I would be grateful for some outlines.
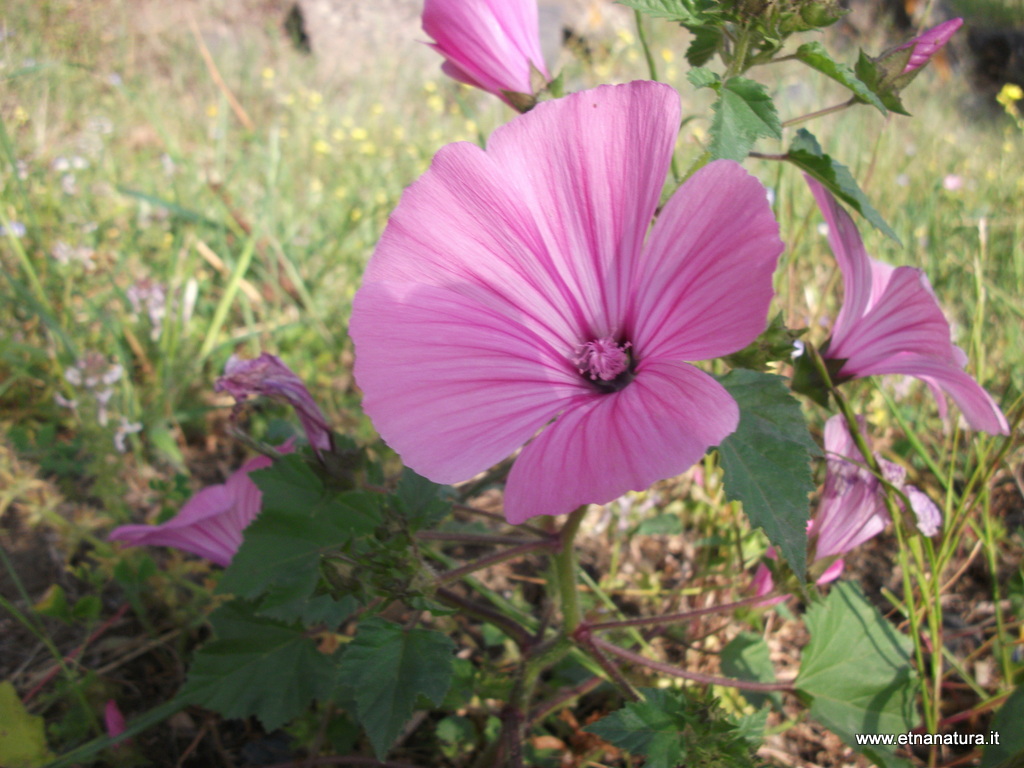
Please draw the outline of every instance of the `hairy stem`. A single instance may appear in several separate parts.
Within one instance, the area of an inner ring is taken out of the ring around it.
[[[563,629],[566,635],[571,635],[579,625],[581,620],[576,577],[577,564],[574,545],[574,539],[587,509],[585,504],[571,513],[559,533],[561,550],[555,554],[553,561],[563,617]]]

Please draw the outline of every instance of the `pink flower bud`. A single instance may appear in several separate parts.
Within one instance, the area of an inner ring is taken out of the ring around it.
[[[961,18],[955,18],[931,28],[904,44],[899,46],[894,50],[898,51],[913,47],[910,58],[903,70],[902,74],[906,74],[922,67],[943,47],[964,22]]]

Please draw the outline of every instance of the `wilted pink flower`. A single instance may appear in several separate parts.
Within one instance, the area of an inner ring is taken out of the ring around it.
[[[931,28],[906,43],[899,46],[894,50],[898,51],[913,47],[910,58],[901,74],[906,74],[922,67],[943,47],[964,22],[961,18],[955,18]]]
[[[808,182],[828,225],[828,238],[844,280],[845,296],[829,342],[822,351],[825,358],[842,363],[835,378],[837,382],[874,375],[899,374],[914,376],[927,384],[935,396],[942,416],[946,411],[943,390],[957,403],[971,427],[993,433],[1008,434],[1009,429],[1005,417],[990,396],[964,370],[967,360],[963,351],[952,343],[949,325],[940,308],[924,273],[913,267],[894,267],[869,257],[852,219],[828,191],[808,176]]]
[[[826,475],[822,497],[815,515],[808,523],[807,529],[814,561],[845,554],[883,531],[890,521],[882,481],[867,468],[843,416],[835,415],[825,423],[824,444],[826,455]],[[905,469],[876,455],[876,459],[887,483],[903,493],[909,502],[920,532],[929,536],[935,535],[941,527],[941,513],[928,496],[913,486],[905,484]],[[756,595],[768,594],[774,587],[770,572],[762,562],[755,573],[752,587]],[[837,579],[844,567],[843,559],[837,559],[817,578],[816,583],[822,585]],[[767,556],[774,559],[776,555],[774,548],[769,548]],[[769,606],[782,600],[765,601]]]
[[[498,96],[508,103],[512,103],[506,94],[534,94],[532,75],[534,69],[540,72],[546,81],[551,79],[544,62],[539,40],[538,8],[536,0],[426,0],[422,18],[423,30],[436,41],[430,45],[447,59],[441,68],[449,77]]]
[[[417,472],[441,484],[466,480],[527,443],[507,479],[505,516],[515,524],[537,515],[559,515],[587,503],[601,504],[681,472],[736,428],[739,408],[715,379],[683,361],[714,358],[744,347],[764,329],[774,267],[783,247],[762,186],[736,163],[721,160],[703,167],[668,201],[649,234],[679,126],[679,100],[674,90],[656,82],[595,88],[542,104],[493,132],[486,151],[466,142],[443,147],[424,176],[406,191],[370,261],[354,303],[350,331],[356,346],[355,376],[364,393],[364,406],[384,440]]]
[[[230,357],[225,367],[225,373],[215,383],[215,391],[228,391],[239,403],[251,396],[265,396],[290,405],[296,410],[308,441],[317,451],[331,451],[333,447],[332,431],[322,412],[299,377],[293,372],[277,357],[267,352],[254,359],[241,359],[235,356]]]
[[[248,461],[223,484],[207,487],[200,491],[187,502],[175,517],[160,525],[122,525],[109,534],[108,539],[122,541],[132,546],[171,546],[207,559],[223,567],[228,566],[242,542],[243,531],[260,512],[262,493],[249,476],[251,472],[271,466],[272,460],[265,456],[258,456]],[[293,449],[289,441],[277,449],[282,453],[290,453]]]
[[[104,714],[104,719],[107,735],[116,743],[120,741],[118,737],[126,731],[126,722],[114,699],[110,699],[105,703]]]

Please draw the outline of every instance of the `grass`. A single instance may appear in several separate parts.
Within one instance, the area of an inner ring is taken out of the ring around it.
[[[237,465],[237,449],[223,436],[228,402],[212,395],[212,384],[230,354],[274,350],[303,378],[338,429],[366,442],[374,433],[359,411],[345,326],[359,275],[403,189],[424,171],[437,147],[454,140],[478,141],[511,115],[497,101],[440,80],[435,70],[402,71],[383,60],[372,81],[332,81],[280,36],[259,28],[237,45],[212,50],[186,27],[143,45],[122,2],[88,9],[69,0],[15,1],[0,16],[0,224],[7,233],[0,242],[0,423],[3,427],[0,509],[57,532],[61,556],[75,578],[59,577],[71,601],[62,608],[53,591],[5,606],[56,661],[110,618],[109,602],[130,602],[148,636],[97,659],[125,659],[117,674],[98,675],[86,664],[68,666],[31,708],[47,716],[52,747],[64,750],[97,733],[102,702],[140,685],[130,653],[155,647],[165,670],[181,665],[190,633],[167,628],[197,626],[207,605],[206,566],[171,553],[157,572],[148,553],[114,549],[102,539],[113,524],[170,515],[193,490]],[[847,163],[902,240],[901,246],[864,227],[867,250],[877,259],[924,268],[976,375],[1013,415],[1024,387],[1024,224],[1020,164],[1024,135],[1009,121],[973,117],[955,108],[958,85],[925,74],[907,99],[915,118],[884,118],[864,107],[810,124],[825,148]],[[954,416],[942,421],[924,387],[885,381],[854,386],[851,397],[920,486],[945,503],[947,527],[936,541],[907,543],[901,550],[906,589],[886,583],[895,613],[940,632],[944,605],[962,588],[968,600],[991,599],[994,622],[971,669],[955,658],[980,710],[1006,692],[1020,669],[1014,655],[1019,631],[1021,534],[1020,446],[962,434]],[[772,190],[788,248],[776,287],[788,321],[821,342],[837,309],[837,274],[804,183],[792,170],[756,160],[748,165]],[[686,482],[686,500],[667,492],[659,508],[695,536],[704,581],[685,585],[692,594],[730,583],[762,553],[765,543],[724,503],[710,464],[705,484]],[[707,130],[706,103],[687,90],[679,38],[660,26],[655,33],[655,56],[665,78],[684,91],[684,113],[698,114],[679,137],[680,167],[698,155]],[[661,561],[639,562],[601,582],[603,589],[654,605],[683,581],[679,556],[662,550]],[[645,76],[647,68],[626,31],[595,52],[593,66],[568,60],[568,88]],[[784,119],[837,102],[839,93],[781,67],[774,84]],[[644,522],[636,504],[623,523],[591,536],[607,545],[615,565],[638,555],[630,540]],[[953,713],[943,694],[946,671],[936,665],[922,690],[930,729]],[[147,286],[164,291],[163,316],[131,299]],[[74,383],[86,360],[107,383],[90,387]],[[20,584],[32,574],[4,557],[9,582]],[[255,416],[256,432],[278,429],[271,411]],[[974,588],[946,580],[962,570]],[[988,659],[995,670],[986,677],[975,671]],[[5,670],[21,684],[27,672]]]

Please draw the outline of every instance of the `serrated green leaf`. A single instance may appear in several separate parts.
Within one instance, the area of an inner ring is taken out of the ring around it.
[[[0,686],[0,764],[6,768],[32,768],[43,765],[53,758],[48,748],[45,732],[45,722],[42,716],[28,714],[13,685],[8,681],[1,681]]]
[[[741,680],[770,683],[776,682],[774,667],[771,662],[769,646],[760,635],[749,632],[741,632],[727,644],[722,651],[720,659],[722,672],[726,675]],[[781,694],[777,692],[765,693],[750,691],[740,691],[745,699],[755,707],[760,709],[766,701],[771,701],[772,705],[781,710],[782,704]]]
[[[618,0],[620,4],[630,7],[646,15],[657,18],[662,18],[688,26],[702,26],[709,25],[722,15],[720,4],[712,0]]]
[[[719,92],[719,98],[713,106],[714,116],[712,121],[710,149],[713,159],[725,158],[740,161],[745,159],[759,137],[781,139],[781,126],[774,103],[763,85],[747,78],[735,77],[722,83]]]
[[[255,615],[254,605],[237,600],[220,607],[211,617],[216,638],[202,646],[196,654],[182,693],[190,702],[215,710],[227,717],[257,716],[268,732],[280,727],[304,711],[312,700],[329,695],[336,670],[335,661],[320,652],[301,625],[291,625]]]
[[[819,449],[810,436],[799,403],[791,396],[781,377],[742,369],[736,369],[719,380],[740,405],[740,421],[737,430],[723,441],[718,450],[724,473],[724,488],[728,499],[742,502],[744,510],[753,525],[761,527],[797,575],[803,580],[806,568],[806,528],[809,506],[808,496],[815,488],[811,475],[810,459]]]
[[[690,30],[693,35],[693,39],[687,49],[685,56],[689,64],[694,67],[701,67],[711,59],[718,50],[722,41],[723,33],[719,27],[696,27]]]
[[[882,217],[872,206],[847,168],[823,152],[815,137],[804,129],[800,129],[791,144],[786,156],[789,161],[820,182],[838,198],[849,205],[880,231],[899,243],[899,238]]]
[[[708,87],[713,88],[717,88],[721,81],[720,75],[705,67],[696,67],[687,72],[687,77],[688,81],[697,89]]]
[[[800,671],[795,683],[797,690],[812,697],[810,712],[813,717],[838,735],[849,745],[884,765],[906,764],[884,747],[866,747],[856,743],[856,734],[899,734],[910,730],[917,722],[915,701],[918,690],[915,671],[911,664],[912,643],[909,638],[899,633],[868,601],[858,586],[844,581],[834,587],[826,599],[808,609],[805,619],[811,639],[804,650]]]
[[[404,468],[396,490],[398,509],[405,517],[413,531],[433,527],[451,512],[451,502],[443,497],[451,488],[439,485],[419,475],[409,468]]]
[[[302,616],[301,606],[288,613],[288,603],[300,603],[312,595],[318,583],[320,555],[345,545],[355,537],[372,533],[381,520],[378,497],[369,493],[352,491],[338,492],[328,489],[299,455],[289,455],[278,460],[269,468],[253,472],[251,476],[263,493],[261,514],[245,531],[243,543],[218,586],[218,591],[252,599],[266,594],[270,615],[290,618]]]
[[[749,722],[740,723],[727,716],[712,697],[682,690],[642,689],[643,701],[627,703],[623,708],[584,729],[633,754],[646,756],[645,768],[675,768],[681,765],[752,765],[754,742],[759,742],[758,725],[763,733],[764,716],[757,716]]]
[[[423,696],[437,705],[441,704],[452,680],[454,645],[450,639],[439,632],[421,629],[404,629],[399,625],[377,618],[361,623],[355,637],[345,650],[339,667],[339,679],[344,687],[348,688],[356,701],[358,718],[368,734],[378,758],[382,759],[411,715],[419,697]]]
[[[796,58],[814,69],[839,83],[851,91],[855,96],[879,110],[883,115],[887,113],[887,109],[880,98],[862,81],[858,78],[853,70],[849,66],[835,61],[821,43],[813,41],[800,46],[795,53]]]
[[[661,689],[644,689],[645,702],[628,702],[623,708],[583,729],[594,734],[614,745],[631,753],[646,756],[645,766],[649,768],[674,768],[679,765],[684,753],[684,737],[687,725],[686,720],[673,714],[682,708],[672,691]]]
[[[1019,728],[1024,719],[1024,686],[1018,686],[1002,705],[996,714],[991,726],[992,730],[1000,734],[1000,744],[990,744],[984,750],[981,768],[1021,768],[1024,764],[1024,729]],[[1015,757],[1018,762],[1013,762]]]

